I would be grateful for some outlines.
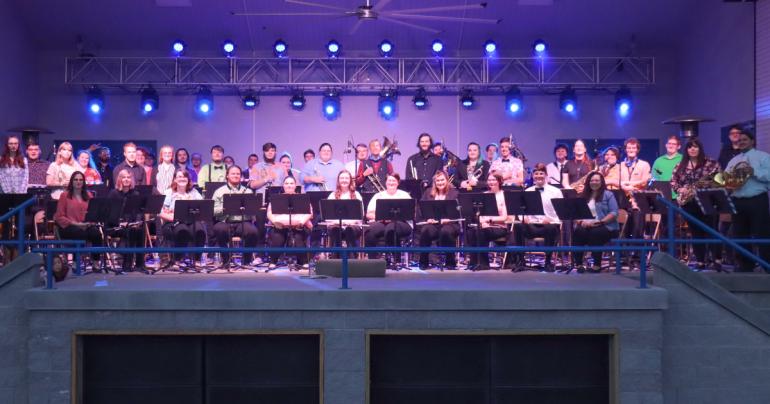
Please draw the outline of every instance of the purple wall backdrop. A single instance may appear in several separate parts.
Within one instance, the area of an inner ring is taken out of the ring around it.
[[[4,60],[0,65],[0,130],[4,131],[12,127],[35,124],[37,116],[36,103],[37,91],[35,69],[36,56],[34,48],[18,18],[15,8],[5,0],[0,0],[0,53]]]

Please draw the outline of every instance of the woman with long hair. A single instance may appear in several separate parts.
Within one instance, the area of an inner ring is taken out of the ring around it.
[[[174,175],[176,170],[176,166],[174,163],[174,150],[172,146],[168,145],[163,145],[159,150],[159,164],[153,168],[150,178],[151,178],[151,182],[155,187],[156,194],[164,194],[174,181]]]
[[[197,223],[179,222],[174,220],[175,205],[176,201],[183,200],[201,200],[202,196],[193,186],[189,171],[185,168],[178,169],[174,173],[174,180],[170,186],[165,192],[165,198],[160,216],[163,223],[162,231],[164,243],[169,246],[180,247],[187,247],[189,243],[193,241],[196,247],[200,247],[204,246],[206,237],[204,224],[201,222]],[[174,259],[180,267],[181,272],[185,270],[182,262],[183,254],[175,254]],[[171,260],[166,268],[172,264]],[[197,259],[201,254],[196,254]]]
[[[398,199],[412,199],[408,192],[398,189],[400,177],[397,173],[387,174],[385,185],[385,190],[379,192],[373,196],[368,205],[366,215],[369,222],[369,228],[365,234],[365,241],[367,246],[373,247],[386,245],[395,247],[399,245],[400,239],[408,237],[412,230],[412,226],[411,222],[401,221],[375,221],[376,216],[377,204],[379,200]],[[377,253],[369,253],[369,259],[376,258]]]
[[[618,216],[618,203],[613,193],[607,189],[604,177],[599,171],[589,173],[586,179],[584,189],[579,196],[588,201],[588,206],[593,216],[591,220],[576,220],[572,244],[576,246],[600,246],[606,244],[609,240],[618,236],[619,228],[617,220]],[[591,251],[593,259],[593,265],[590,272],[600,272],[602,250]],[[574,264],[577,268],[578,273],[583,273],[586,269],[583,265],[584,252],[573,252]],[[571,272],[571,267],[567,272]]]
[[[113,231],[112,235],[121,238],[121,243],[127,247],[144,247],[145,241],[145,234],[143,224],[143,218],[141,214],[137,213],[132,216],[124,215],[121,219],[124,223],[120,224],[117,229]],[[140,196],[139,192],[135,189],[136,184],[132,172],[127,169],[123,169],[118,172],[115,189],[111,190],[108,195],[108,198],[118,200],[123,204],[130,196],[135,198]],[[132,271],[132,262],[134,262],[134,270],[147,273],[144,254],[123,254],[123,271]],[[132,224],[137,222],[141,222],[141,225]]]
[[[429,247],[435,240],[440,247],[454,247],[460,230],[458,222],[450,222],[445,219],[438,222],[433,218],[427,217],[426,218],[420,210],[417,221],[426,222],[418,228],[419,247]],[[458,192],[450,182],[446,171],[439,171],[434,174],[432,181],[432,187],[426,190],[422,196],[421,200],[457,200]],[[455,252],[450,253],[446,253],[446,260],[445,264],[448,269],[456,269],[456,265]],[[427,269],[429,266],[429,253],[420,253],[419,265],[421,269]]]
[[[490,241],[503,237],[509,233],[507,226],[509,217],[508,217],[504,194],[502,188],[503,180],[501,175],[496,173],[490,173],[486,179],[489,190],[485,193],[493,193],[495,197],[498,212],[498,216],[479,216],[479,227],[471,227],[469,226],[465,234],[466,238],[466,245],[470,246],[487,247]],[[489,254],[485,252],[483,253],[470,253],[470,257],[468,269],[475,270],[485,270],[489,269]]]
[[[66,187],[70,182],[70,178],[77,169],[77,165],[73,156],[73,146],[68,142],[63,142],[58,146],[55,160],[48,168],[46,175],[46,185],[50,187]],[[53,199],[59,199],[63,189],[55,189],[51,195]]]
[[[26,193],[29,180],[29,168],[27,162],[20,149],[21,146],[19,137],[15,136],[9,136],[6,141],[6,144],[0,160],[0,193],[12,194],[19,194]]]
[[[68,184],[58,200],[56,212],[54,216],[54,220],[59,230],[60,238],[70,240],[85,240],[94,245],[102,245],[103,241],[102,235],[98,227],[91,223],[86,223],[85,219],[91,197],[90,193],[86,190],[85,177],[82,172],[75,171],[71,176]],[[96,263],[99,259],[99,254],[92,254],[92,259],[95,263],[92,268],[96,269],[99,267]]]
[[[600,166],[599,170],[604,177],[607,189],[613,190],[620,189],[620,153],[618,147],[610,146],[604,150],[603,157],[605,162]]]
[[[358,220],[342,220],[343,229],[341,229],[338,222],[328,222],[329,229],[328,234],[333,247],[341,247],[341,241],[344,235],[347,247],[355,247],[359,245],[358,241],[360,237],[362,229],[361,228],[362,222]],[[336,189],[328,195],[328,199],[333,200],[357,200],[362,201],[362,196],[355,189],[355,184],[352,174],[346,170],[338,172]],[[339,254],[332,254],[332,258],[336,258]]]
[[[91,153],[87,150],[80,150],[76,153],[77,159],[77,171],[81,172],[84,174],[86,181],[86,185],[98,185],[103,182],[99,173],[96,169],[96,166]]]
[[[705,215],[700,208],[695,198],[694,194],[698,188],[707,187],[712,183],[714,177],[720,170],[719,164],[716,160],[706,157],[702,143],[696,138],[690,138],[685,145],[685,154],[680,163],[675,166],[671,180],[671,188],[680,195],[689,193],[693,196],[681,207],[686,211],[702,222],[706,224],[714,230],[718,230],[718,214],[710,215]],[[706,268],[707,252],[711,252],[712,264],[715,270],[722,271],[722,244],[696,244],[691,245],[696,259],[696,270],[702,270]],[[689,225],[693,238],[708,238],[708,234],[697,225]]]

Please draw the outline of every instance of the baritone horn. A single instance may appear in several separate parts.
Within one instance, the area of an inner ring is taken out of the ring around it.
[[[392,161],[394,155],[402,155],[398,147],[398,143],[394,135],[392,143],[388,136],[383,136],[383,140],[381,153],[380,153],[382,157]]]

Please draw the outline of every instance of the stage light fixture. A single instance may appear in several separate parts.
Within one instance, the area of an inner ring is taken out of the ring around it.
[[[339,56],[340,56],[341,49],[341,45],[335,40],[330,40],[332,41],[328,42],[326,47],[327,51],[327,55],[331,58],[335,58]]]
[[[421,87],[417,91],[415,95],[412,100],[415,107],[419,110],[425,110],[428,106],[428,101],[425,89]]]
[[[391,90],[388,90],[381,92],[378,101],[378,110],[381,117],[386,120],[390,120],[395,119],[397,110],[396,111],[397,106],[396,102],[397,98],[397,94]]]
[[[94,86],[88,89],[86,93],[87,103],[87,107],[89,112],[95,115],[100,115],[104,110],[104,96],[101,90],[98,87]]]
[[[303,110],[305,106],[305,99],[302,93],[300,92],[295,92],[290,99],[290,105],[292,109],[299,111]]]
[[[330,90],[324,94],[322,102],[322,112],[325,118],[331,121],[335,120],[339,117],[341,110],[341,103],[339,94],[335,90]]]
[[[287,53],[288,47],[285,41],[284,41],[280,39],[275,42],[275,43],[273,48],[275,56],[281,58],[286,57]]]
[[[243,96],[242,100],[243,108],[246,110],[254,110],[259,104],[260,100],[258,96],[253,91],[249,91]]]
[[[210,89],[207,87],[203,86],[199,88],[199,89],[196,95],[196,111],[200,113],[205,115],[210,113],[214,108],[214,103],[213,96]]]
[[[379,50],[382,57],[388,57],[392,56],[393,52],[393,44],[388,40],[383,40],[379,45]]]
[[[632,98],[630,90],[624,87],[617,91],[615,95],[615,106],[618,116],[625,118],[630,114],[632,106]]]
[[[225,40],[222,46],[223,51],[226,57],[233,57],[235,52],[236,46],[234,42],[230,40]]]
[[[442,41],[437,39],[433,41],[431,45],[431,49],[433,53],[435,56],[439,56],[443,53],[444,49],[444,45]]]
[[[571,87],[567,87],[560,95],[560,109],[570,114],[574,114],[577,109],[577,97],[575,91]]]
[[[513,87],[507,91],[505,95],[505,103],[506,111],[510,114],[517,114],[522,110],[523,106],[521,92],[517,87]]]
[[[141,101],[140,106],[142,112],[146,115],[153,113],[159,109],[159,96],[157,91],[149,84],[148,87],[142,90],[140,95]]]
[[[180,40],[175,40],[172,44],[172,53],[176,56],[182,56],[185,50],[186,50],[186,46],[184,42]]]
[[[541,39],[537,39],[533,44],[533,49],[536,54],[540,56],[540,55],[544,55],[547,50],[547,45],[545,41]]]
[[[486,56],[490,57],[495,55],[497,51],[497,47],[495,42],[491,40],[489,40],[485,42],[484,47],[484,51],[486,55]]]
[[[463,90],[460,97],[460,102],[463,108],[468,109],[472,109],[475,103],[475,99],[474,99],[472,90]]]

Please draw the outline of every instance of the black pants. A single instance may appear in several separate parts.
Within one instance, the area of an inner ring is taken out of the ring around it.
[[[513,237],[509,236],[508,245],[523,246],[526,239],[541,237],[544,238],[544,242],[545,246],[555,246],[557,238],[560,236],[560,226],[556,224],[515,223],[514,228]],[[512,256],[513,261],[519,263],[523,261],[523,254],[515,252]],[[551,257],[552,253],[545,253],[545,261],[546,265],[551,264]]]
[[[722,260],[722,244],[702,244],[694,243],[692,246],[697,263],[706,263],[707,253],[710,250],[713,260]],[[686,212],[690,214],[716,231],[718,228],[718,215],[704,215],[697,202],[693,200],[686,204],[683,208]],[[689,226],[693,239],[706,238],[711,238],[708,234],[697,225],[690,223]]]
[[[213,230],[217,246],[222,247],[227,247],[232,237],[241,237],[244,247],[256,247],[258,238],[258,232],[255,226],[249,222],[229,223],[223,222],[219,222],[214,225]],[[252,260],[252,253],[243,253],[243,263],[250,263]],[[222,259],[224,263],[228,263],[230,258],[230,253],[222,253]]]
[[[480,229],[477,227],[469,227],[466,232],[466,245],[477,247],[487,247],[490,241],[496,240],[509,234],[508,229],[503,227],[489,227]],[[489,268],[489,254],[485,252],[486,253],[471,253],[470,258],[469,265],[473,266],[477,265],[483,268]]]
[[[341,242],[344,236],[348,248],[359,246],[359,241],[361,234],[361,228],[357,226],[343,226],[342,230],[338,227],[331,227],[327,229],[330,242],[332,247],[341,247]],[[335,258],[339,257],[339,254],[334,253],[331,257]]]
[[[459,234],[459,225],[456,223],[448,223],[444,224],[426,224],[419,227],[419,247],[430,247],[433,241],[437,241],[437,244],[442,247],[455,247],[457,238]],[[446,266],[452,267],[456,265],[455,252],[445,254]],[[421,266],[429,266],[429,253],[420,253],[420,257],[419,262]]]
[[[115,229],[110,232],[110,236],[120,238],[120,247],[144,247],[145,241],[144,225],[139,227],[119,228]],[[131,267],[131,263],[135,261],[135,267],[145,267],[144,253],[139,254],[122,254],[123,262],[123,268],[127,269]]]
[[[190,243],[194,241],[194,246],[199,247],[203,247],[205,244],[206,235],[203,223],[197,223],[194,227],[192,224],[180,223],[165,223],[162,228],[162,232],[165,245],[171,247],[187,247]],[[175,254],[173,259],[178,260],[182,259],[183,254]],[[201,254],[195,254],[196,258],[200,257]],[[193,232],[193,227],[195,228]]]
[[[276,228],[272,228],[270,236],[270,247],[294,247],[298,248],[305,247],[308,233],[307,228],[296,229],[291,230],[284,228],[280,229]],[[298,253],[296,257],[298,265],[304,265],[307,261],[307,253]],[[280,253],[270,253],[270,262],[276,264],[280,256]],[[293,246],[291,240],[291,239],[293,239]]]
[[[634,210],[629,207],[628,214],[628,220],[626,226],[625,237],[636,239],[644,239],[644,226],[645,228],[644,214],[639,210]],[[635,257],[637,256],[637,252],[631,252],[631,255]]]
[[[93,246],[103,246],[103,239],[98,227],[94,226],[83,228],[72,225],[59,229],[59,234],[61,239],[72,240],[85,240]],[[99,260],[99,254],[92,254],[91,256],[93,260]]]
[[[746,198],[733,198],[737,214],[732,215],[733,234],[735,238],[761,238],[765,239],[770,238],[770,212],[768,209],[768,194],[764,193],[757,196]],[[735,255],[736,265],[736,270],[743,272],[752,272],[755,263],[736,251]],[[770,260],[770,245],[766,244],[761,244],[756,246],[759,253],[759,257],[766,261]],[[741,243],[741,246],[751,251],[751,245]]]
[[[267,223],[266,209],[259,209],[255,217],[255,227],[257,231],[257,246],[261,247],[266,245],[266,228],[265,224]]]
[[[366,247],[389,246],[399,246],[401,239],[409,236],[412,230],[408,223],[401,221],[391,222],[386,224],[381,222],[371,222],[369,228],[365,234]],[[369,253],[369,258],[372,259],[377,257],[378,253]],[[395,238],[395,245],[394,242],[394,236]]]
[[[583,227],[578,225],[574,231],[572,243],[573,246],[602,246],[618,235],[618,231],[610,231],[607,227],[603,225],[596,227]],[[594,262],[593,266],[601,266],[602,250],[592,251],[591,254]],[[573,252],[574,265],[583,265],[584,252]]]

